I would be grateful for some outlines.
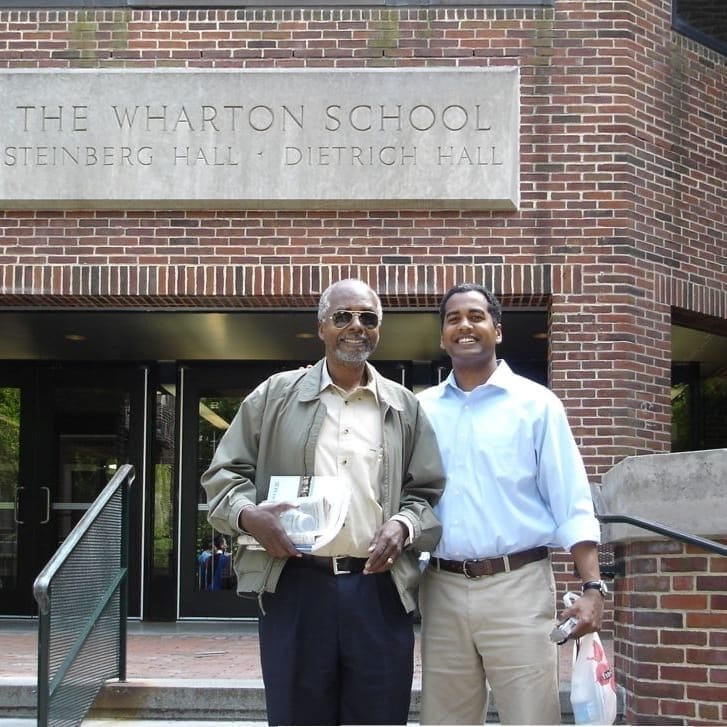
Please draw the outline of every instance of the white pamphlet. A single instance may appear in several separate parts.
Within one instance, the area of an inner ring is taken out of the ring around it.
[[[286,532],[298,550],[313,553],[332,541],[341,529],[346,517],[350,500],[350,491],[336,476],[325,476],[273,475],[270,479],[270,486],[266,502],[290,502],[297,506],[281,513],[280,518]],[[237,540],[238,544],[253,548],[262,548],[250,535],[240,535]]]

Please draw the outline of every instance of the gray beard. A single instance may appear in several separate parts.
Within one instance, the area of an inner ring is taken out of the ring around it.
[[[343,351],[339,348],[336,349],[336,357],[338,361],[348,364],[360,364],[366,362],[372,352],[372,348],[369,346],[365,347],[367,348],[356,351]]]

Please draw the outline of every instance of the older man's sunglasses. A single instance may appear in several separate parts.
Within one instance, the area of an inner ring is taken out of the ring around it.
[[[342,329],[351,324],[355,315],[358,319],[363,327],[370,330],[377,328],[379,324],[379,318],[376,313],[369,311],[360,311],[336,310],[330,317],[335,327]]]

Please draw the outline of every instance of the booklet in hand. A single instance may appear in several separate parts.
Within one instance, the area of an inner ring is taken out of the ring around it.
[[[286,532],[298,550],[312,553],[332,541],[343,525],[348,509],[350,498],[350,491],[334,476],[326,476],[272,475],[270,481],[270,486],[266,502],[289,502],[297,506],[281,513],[280,520]],[[240,535],[237,540],[238,544],[253,548],[261,547],[250,535]]]

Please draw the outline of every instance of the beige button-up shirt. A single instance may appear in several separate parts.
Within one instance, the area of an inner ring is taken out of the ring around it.
[[[374,378],[368,376],[368,383],[349,393],[334,384],[324,365],[321,380],[321,399],[327,411],[320,432],[315,452],[315,474],[337,477],[341,486],[350,490],[351,496],[347,515],[342,530],[331,543],[316,551],[317,555],[347,555],[366,558],[374,534],[384,521],[379,488],[383,455],[382,424]]]

